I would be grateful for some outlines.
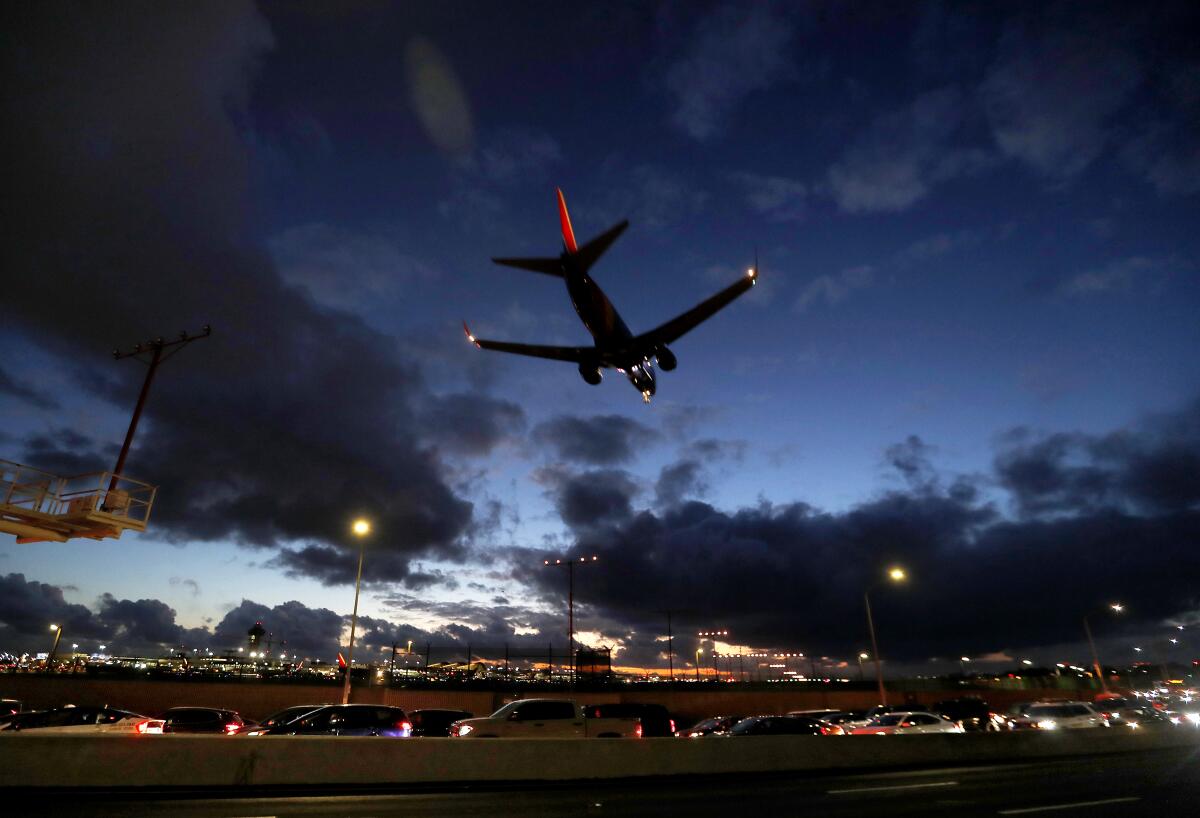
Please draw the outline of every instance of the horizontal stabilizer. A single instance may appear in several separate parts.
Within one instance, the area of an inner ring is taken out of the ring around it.
[[[585,270],[590,268],[616,240],[629,225],[628,220],[624,220],[588,242],[577,250],[575,258],[580,267]]]
[[[533,271],[562,278],[564,274],[562,262],[559,258],[493,258],[492,261],[497,264]]]

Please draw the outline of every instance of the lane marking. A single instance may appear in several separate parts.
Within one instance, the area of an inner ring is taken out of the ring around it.
[[[827,791],[827,794],[844,794],[874,792],[904,790],[956,786],[960,782],[954,781],[938,782],[903,785],[881,786],[831,790]]]
[[[1110,799],[1065,804],[1002,810],[998,811],[998,815],[1013,815],[1072,809],[1120,803],[1127,803],[1141,801],[1141,797],[1123,797]]]

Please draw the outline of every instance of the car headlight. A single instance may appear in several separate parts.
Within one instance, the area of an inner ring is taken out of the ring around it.
[[[462,737],[466,736],[472,732],[474,728],[470,725],[463,724],[458,727],[457,736]]]
[[[1058,726],[1056,721],[1052,719],[1045,719],[1037,722],[1037,728],[1045,730],[1052,730],[1057,729]]]
[[[1200,725],[1200,713],[1191,712],[1193,713],[1188,713],[1184,716],[1188,721],[1194,725]]]
[[[1139,728],[1139,723],[1135,721],[1126,721],[1126,724],[1129,728],[1134,729]]]

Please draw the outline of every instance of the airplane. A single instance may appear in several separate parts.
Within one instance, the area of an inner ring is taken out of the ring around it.
[[[643,334],[633,335],[610,301],[589,274],[589,270],[630,224],[624,220],[581,246],[577,245],[562,189],[556,189],[564,250],[559,257],[523,258],[492,258],[493,263],[541,273],[563,279],[576,312],[594,339],[594,346],[567,347],[524,344],[480,339],[473,335],[465,321],[463,327],[469,341],[478,348],[577,363],[582,380],[591,385],[598,385],[602,379],[601,369],[611,368],[623,373],[648,404],[657,389],[652,360],[664,371],[672,371],[677,365],[676,356],[667,346],[753,287],[758,277],[758,261],[735,283],[673,319]]]

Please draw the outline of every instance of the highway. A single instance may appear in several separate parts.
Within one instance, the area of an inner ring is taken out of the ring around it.
[[[514,815],[543,816],[740,816],[749,808],[761,816],[813,815],[818,816],[1024,816],[1193,816],[1200,804],[1200,751],[1171,750],[1026,764],[960,767],[855,775],[807,775],[738,776],[515,786],[510,788],[478,787],[422,791],[383,792],[375,790],[274,793],[266,797],[236,797],[234,793],[109,794],[96,792],[23,795],[36,800],[41,815],[201,818],[240,818],[274,816],[420,816],[424,818]]]

